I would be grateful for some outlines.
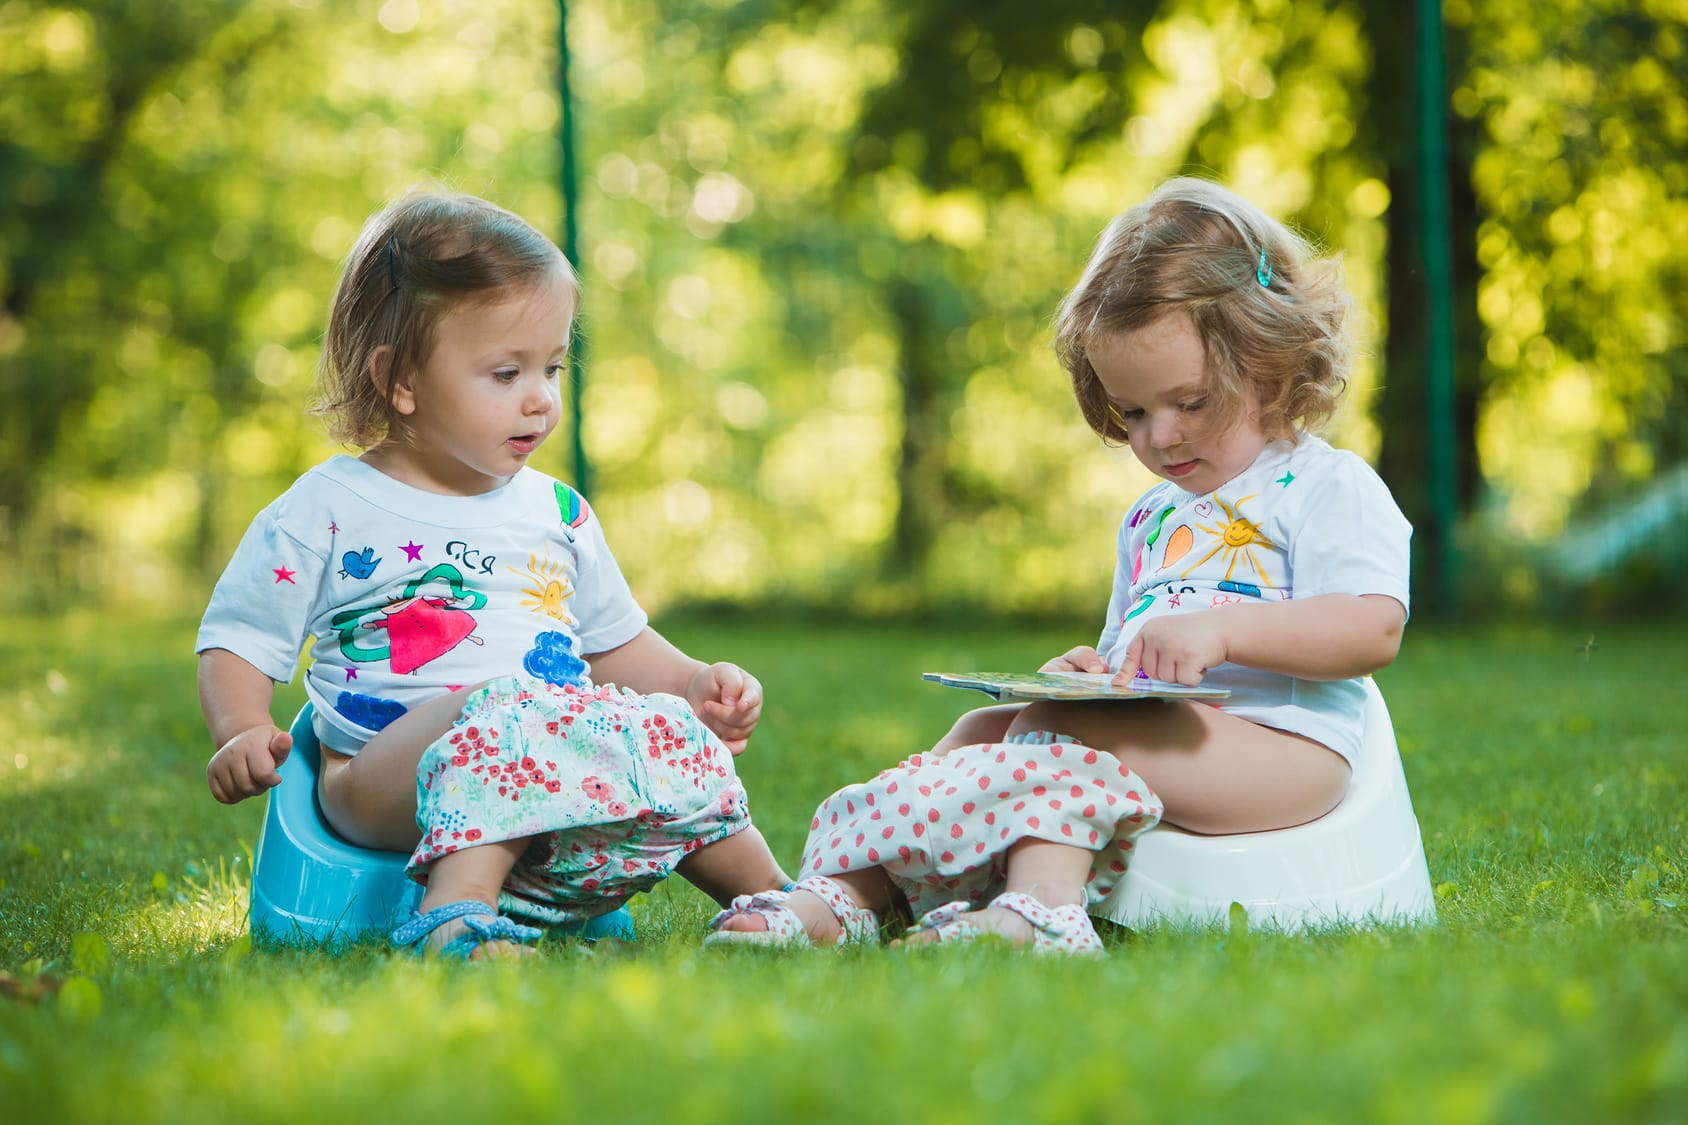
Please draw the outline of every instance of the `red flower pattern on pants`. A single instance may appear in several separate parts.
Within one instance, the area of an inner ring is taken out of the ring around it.
[[[424,834],[407,867],[413,878],[426,882],[427,865],[458,848],[526,838],[532,841],[503,887],[500,910],[543,925],[579,921],[613,910],[632,895],[666,878],[683,856],[749,826],[748,801],[733,769],[730,752],[678,696],[660,694],[642,696],[613,687],[559,686],[525,676],[496,679],[470,695],[455,726],[424,752],[418,767],[418,825]]]

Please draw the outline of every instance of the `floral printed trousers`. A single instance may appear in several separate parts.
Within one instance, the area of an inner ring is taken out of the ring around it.
[[[1047,731],[1016,735],[1004,742],[963,747],[938,756],[919,754],[865,782],[846,787],[824,800],[812,821],[801,867],[802,875],[831,874],[880,866],[907,898],[915,919],[941,904],[963,900],[980,907],[1005,890],[1007,850],[1028,837],[1082,848],[1094,853],[1086,885],[1089,902],[1099,902],[1126,872],[1135,836],[1159,823],[1163,805],[1138,776],[1112,756]]]
[[[515,676],[496,679],[470,695],[455,726],[425,751],[418,766],[418,825],[424,835],[407,865],[411,877],[425,884],[430,863],[462,848],[523,839],[532,841],[504,883],[499,910],[539,924],[577,923],[608,912],[672,874],[677,863],[699,848],[735,834],[750,825],[747,796],[734,771],[731,754],[682,699],[666,694],[640,695],[614,687],[557,686],[536,678]]]

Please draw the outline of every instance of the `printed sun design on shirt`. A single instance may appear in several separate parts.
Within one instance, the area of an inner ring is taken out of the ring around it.
[[[575,593],[564,566],[551,558],[548,551],[543,561],[536,555],[530,554],[528,567],[524,571],[514,567],[507,568],[510,572],[528,579],[531,584],[523,586],[521,605],[532,612],[545,615],[573,626],[579,623],[569,611],[567,603]]]
[[[1273,585],[1255,552],[1256,547],[1268,550],[1278,550],[1278,546],[1261,533],[1258,526],[1242,514],[1242,506],[1255,496],[1239,498],[1234,508],[1215,494],[1213,498],[1224,513],[1226,519],[1219,522],[1221,526],[1195,525],[1202,531],[1214,536],[1217,540],[1211,548],[1182,573],[1181,577],[1186,577],[1215,555],[1223,553],[1222,558],[1227,564],[1225,579],[1229,581],[1235,578],[1238,563],[1245,561],[1264,586],[1269,588]]]

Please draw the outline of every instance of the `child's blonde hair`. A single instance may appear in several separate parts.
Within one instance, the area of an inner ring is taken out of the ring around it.
[[[559,284],[573,308],[579,304],[579,285],[574,270],[554,243],[518,216],[476,196],[415,191],[378,212],[365,225],[348,257],[333,299],[319,371],[317,413],[324,415],[332,438],[366,450],[384,441],[397,421],[391,398],[399,373],[417,369],[430,355],[441,315],[466,303],[493,301],[514,290]],[[390,349],[378,364],[374,361],[381,349]]]
[[[1069,373],[1084,419],[1106,441],[1125,441],[1127,435],[1088,359],[1088,350],[1095,340],[1135,331],[1169,314],[1187,313],[1204,346],[1214,427],[1225,430],[1242,415],[1249,390],[1259,403],[1261,428],[1269,437],[1294,439],[1301,430],[1315,429],[1329,418],[1345,385],[1351,345],[1344,325],[1350,304],[1337,257],[1322,257],[1301,237],[1228,189],[1206,180],[1185,177],[1168,180],[1143,202],[1122,213],[1104,230],[1080,280],[1058,308],[1054,349]]]

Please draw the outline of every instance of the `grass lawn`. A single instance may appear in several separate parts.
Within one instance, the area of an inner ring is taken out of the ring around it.
[[[216,805],[202,781],[207,747],[193,688],[192,624],[87,615],[15,622],[0,643],[0,1117],[5,1122],[906,1120],[923,1122],[1364,1121],[1688,1121],[1688,654],[1674,627],[1586,629],[1411,630],[1401,660],[1378,678],[1393,711],[1440,905],[1436,927],[1287,936],[1183,930],[1109,934],[1111,956],[1097,964],[1038,959],[994,946],[923,951],[701,951],[696,943],[712,905],[677,880],[635,903],[636,946],[558,944],[523,966],[418,963],[363,945],[342,956],[252,949],[244,938],[250,855],[264,807]],[[1032,666],[1090,632],[993,623],[922,625],[757,623],[671,621],[665,631],[690,651],[739,660],[763,678],[770,704],[750,753],[740,761],[762,830],[793,868],[813,805],[829,791],[930,743],[971,698],[919,681],[922,669]],[[276,705],[285,720],[302,700],[295,686]]]

